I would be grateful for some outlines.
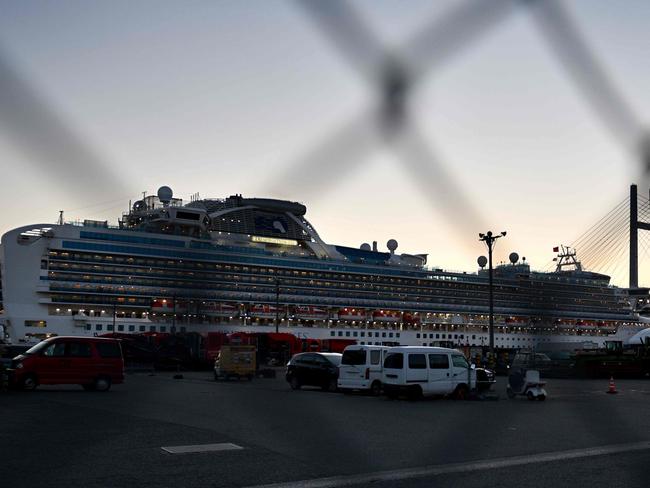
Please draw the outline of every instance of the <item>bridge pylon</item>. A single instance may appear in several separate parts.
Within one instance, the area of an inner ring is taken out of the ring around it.
[[[634,289],[638,288],[638,230],[646,230],[650,231],[650,223],[638,221],[637,185],[633,184],[630,187],[630,218],[629,255],[629,288]]]

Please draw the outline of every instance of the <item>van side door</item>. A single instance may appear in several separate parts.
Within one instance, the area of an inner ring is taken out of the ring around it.
[[[380,349],[369,349],[369,358],[370,380],[381,379],[383,367],[382,368],[384,356],[383,358],[383,354],[384,350]]]
[[[37,357],[33,368],[38,378],[39,383],[44,384],[56,384],[65,383],[68,377],[69,361],[66,357],[65,353],[66,347],[66,342],[58,340],[51,344]]]
[[[453,391],[452,384],[452,369],[450,368],[449,355],[446,353],[430,353],[428,356],[429,368],[428,372],[430,385],[433,393],[438,394],[447,394]]]
[[[414,352],[412,353],[408,353],[407,367],[406,372],[406,384],[420,384],[424,393],[430,391],[427,384],[428,380],[428,374],[426,356],[424,353],[418,353]]]
[[[94,379],[93,371],[94,365],[91,343],[87,341],[72,341],[68,342],[66,353],[69,367],[67,380],[71,383],[78,384],[91,384]]]

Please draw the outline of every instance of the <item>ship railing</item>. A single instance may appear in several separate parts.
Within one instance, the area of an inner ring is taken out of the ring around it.
[[[90,223],[89,221],[79,220],[73,220],[69,221],[65,221],[64,224],[67,225],[71,225],[77,227],[106,228],[104,229],[119,230],[124,230],[118,226],[109,224],[103,225],[102,221],[102,225]]]

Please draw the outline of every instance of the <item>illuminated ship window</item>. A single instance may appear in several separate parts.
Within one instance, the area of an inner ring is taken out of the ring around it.
[[[34,327],[45,328],[46,326],[46,321],[42,320],[25,320],[24,325],[26,327]]]

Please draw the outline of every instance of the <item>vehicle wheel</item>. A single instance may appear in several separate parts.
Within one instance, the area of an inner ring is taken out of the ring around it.
[[[297,377],[292,377],[290,381],[290,385],[293,390],[299,390],[301,387],[301,385]]]
[[[535,400],[535,396],[533,392],[532,391],[528,391],[527,394],[527,398],[529,401],[533,401]]]
[[[23,390],[30,391],[34,390],[38,385],[38,383],[37,378],[35,374],[30,373],[23,378],[21,382],[21,387]]]
[[[382,386],[381,388],[381,383],[379,381],[375,381],[371,384],[370,391],[371,395],[375,396],[379,396],[381,394]]]
[[[93,384],[81,384],[82,388],[86,391],[94,391],[95,389],[95,385]]]
[[[516,395],[514,391],[508,386],[506,390],[506,395],[507,393],[508,398],[513,399],[514,399]]]
[[[545,401],[546,397],[546,395],[542,394],[537,397],[537,399],[540,401]]]
[[[110,378],[106,377],[99,377],[95,380],[94,385],[94,389],[97,391],[107,391],[109,390],[111,386],[111,382]]]
[[[330,380],[326,388],[326,390],[332,392],[336,392],[338,389],[337,380],[335,379],[331,379],[333,380]]]
[[[469,391],[466,385],[458,385],[455,390],[453,394],[453,398],[456,400],[467,400],[469,395]]]

